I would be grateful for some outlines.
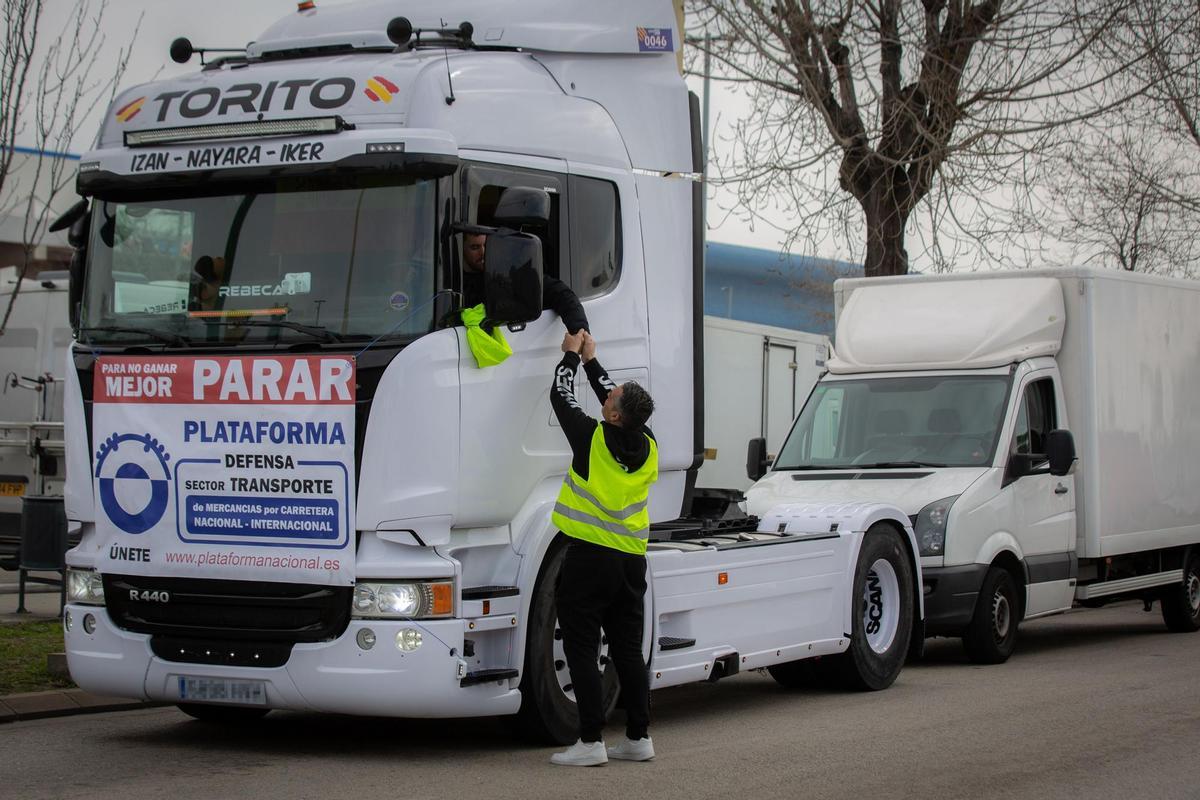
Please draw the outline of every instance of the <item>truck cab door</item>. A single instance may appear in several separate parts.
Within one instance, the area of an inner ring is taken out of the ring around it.
[[[1045,443],[1049,432],[1059,427],[1063,407],[1056,373],[1044,370],[1032,374],[1022,383],[1009,451],[1009,458],[1004,478],[1005,491],[1010,491],[1015,524],[1013,532],[1024,553],[1028,575],[1026,617],[1069,608],[1074,594],[1075,561],[1075,496],[1073,475],[1057,476],[1049,474]]]

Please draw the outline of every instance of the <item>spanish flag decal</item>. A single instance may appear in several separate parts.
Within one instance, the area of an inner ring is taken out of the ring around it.
[[[116,113],[116,118],[123,123],[127,122],[137,115],[145,104],[146,97],[141,97],[118,109]]]
[[[378,75],[370,78],[366,81],[367,87],[364,92],[368,98],[375,102],[391,103],[394,94],[398,93],[399,89],[395,84],[383,77]]]

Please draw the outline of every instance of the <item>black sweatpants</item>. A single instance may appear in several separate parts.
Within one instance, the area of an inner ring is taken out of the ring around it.
[[[610,656],[619,677],[627,713],[626,730],[629,739],[646,738],[649,721],[649,679],[642,652],[644,594],[646,590],[646,558],[574,539],[570,539],[556,592],[557,608],[566,657],[580,716],[580,739],[585,742],[601,741],[604,722],[602,681],[598,661],[602,627],[607,638]]]

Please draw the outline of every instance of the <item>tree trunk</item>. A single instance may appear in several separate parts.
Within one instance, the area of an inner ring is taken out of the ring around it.
[[[908,274],[908,256],[905,247],[905,230],[908,213],[901,209],[890,181],[877,180],[867,194],[859,200],[864,213],[867,235],[867,245],[864,272],[866,277]]]

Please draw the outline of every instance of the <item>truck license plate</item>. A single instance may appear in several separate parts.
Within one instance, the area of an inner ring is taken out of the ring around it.
[[[254,705],[266,705],[265,683],[261,681],[236,680],[179,676],[179,695],[181,701],[196,701]]]
[[[23,496],[26,489],[26,484],[21,482],[9,481],[0,481],[0,496]]]

